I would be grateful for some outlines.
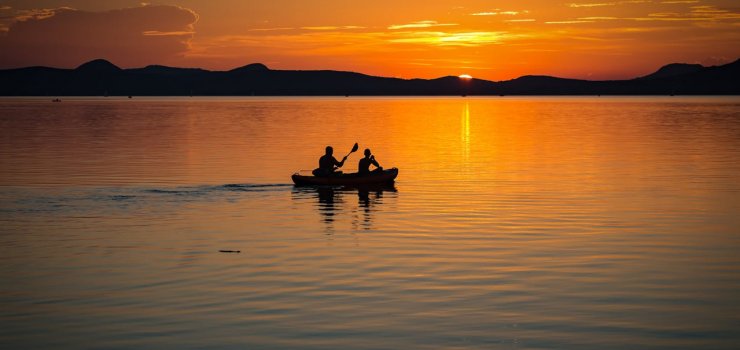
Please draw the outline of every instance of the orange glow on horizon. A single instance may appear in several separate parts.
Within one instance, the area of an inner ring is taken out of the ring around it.
[[[465,70],[480,79],[503,80],[530,74],[589,79],[623,79],[649,74],[663,65],[676,62],[715,65],[728,63],[740,58],[740,11],[733,0],[570,2],[532,0],[513,3],[500,0],[434,1],[413,0],[402,2],[379,0],[371,4],[330,0],[319,3],[298,1],[256,2],[230,1],[209,2],[178,0],[171,6],[128,4],[71,0],[62,8],[50,8],[40,1],[29,1],[0,8],[0,69],[38,65],[72,68],[92,59],[104,58],[123,68],[141,67],[152,64],[220,70],[228,70],[258,61],[273,69],[307,70],[322,69],[353,71],[372,75],[408,78],[437,78]]]

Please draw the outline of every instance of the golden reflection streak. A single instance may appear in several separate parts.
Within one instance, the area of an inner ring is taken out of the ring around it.
[[[465,164],[468,164],[469,159],[470,155],[470,118],[469,103],[466,102],[463,111],[461,121],[461,139],[463,160]]]

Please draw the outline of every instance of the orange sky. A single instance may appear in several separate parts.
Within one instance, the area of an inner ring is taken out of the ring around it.
[[[67,1],[0,1],[0,68],[40,65],[59,67],[74,67],[93,58],[105,58],[124,68],[139,67],[151,64],[226,70],[254,62],[262,62],[275,69],[328,69],[356,71],[373,75],[428,78],[464,74],[491,80],[511,79],[526,74],[539,74],[588,79],[628,78],[648,74],[666,63],[679,62],[713,65],[727,63],[740,58],[740,3],[736,0],[676,0],[588,1],[576,2],[551,0],[515,1],[476,0],[466,1],[393,0],[355,1],[326,0],[308,1],[272,0],[268,1],[174,0],[165,3],[116,0],[71,0]]]

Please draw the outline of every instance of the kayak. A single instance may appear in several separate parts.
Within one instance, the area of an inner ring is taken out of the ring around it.
[[[356,173],[334,175],[336,176],[321,177],[302,175],[300,173],[296,173],[291,176],[294,183],[299,186],[306,185],[335,185],[344,186],[367,185],[392,183],[398,175],[398,169],[396,168],[389,169],[377,172],[372,172],[367,175],[360,175]]]

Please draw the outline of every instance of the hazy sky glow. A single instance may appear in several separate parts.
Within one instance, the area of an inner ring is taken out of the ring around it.
[[[736,0],[697,0],[559,1],[553,0],[511,1],[480,0],[462,1],[395,0],[355,1],[326,0],[310,1],[271,0],[267,1],[188,0],[144,3],[124,0],[0,1],[0,68],[40,65],[59,67],[74,67],[93,58],[105,58],[122,67],[140,67],[152,64],[225,70],[259,61],[275,69],[328,69],[357,71],[374,75],[429,78],[465,74],[492,80],[508,79],[527,74],[540,74],[589,79],[629,78],[650,73],[665,63],[682,62],[710,65],[723,64],[740,58],[740,3]]]

